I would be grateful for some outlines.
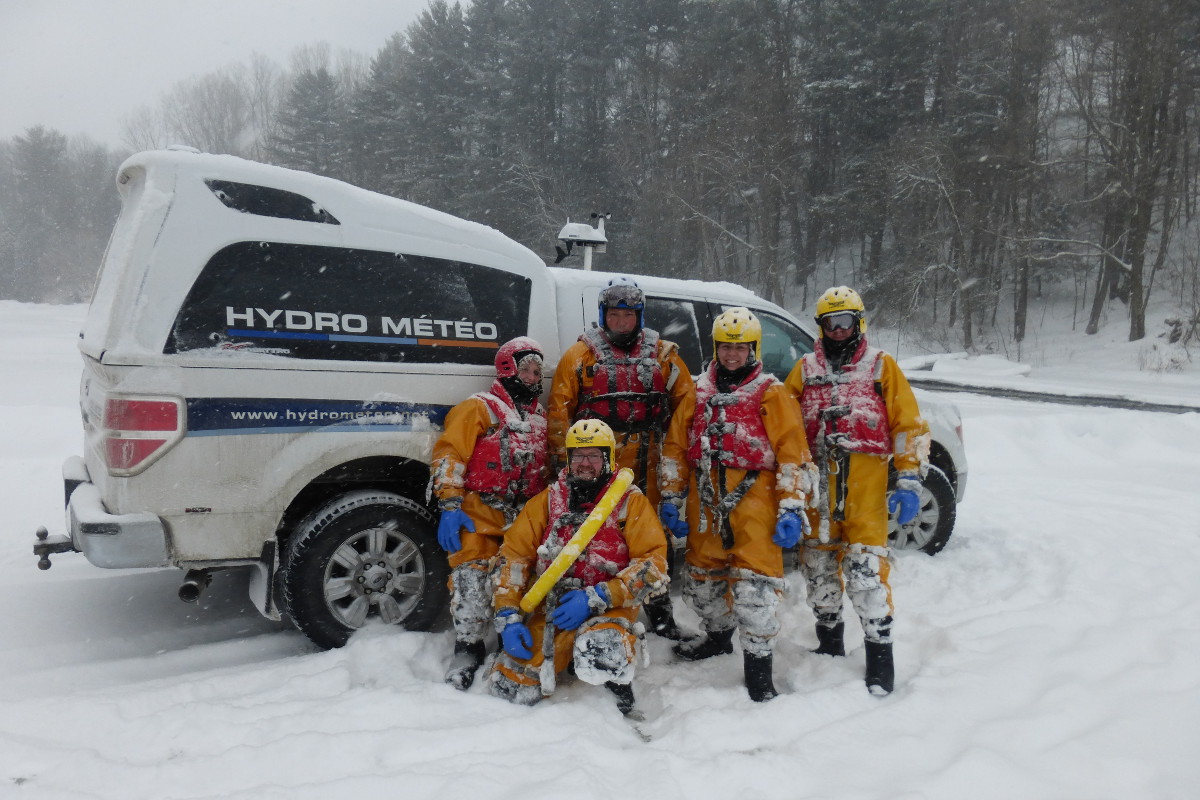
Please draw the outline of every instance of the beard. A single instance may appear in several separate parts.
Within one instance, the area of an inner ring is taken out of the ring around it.
[[[611,476],[607,472],[595,478],[582,478],[569,475],[567,479],[569,494],[569,506],[572,511],[579,511],[588,505],[594,505],[601,491],[607,483]]]

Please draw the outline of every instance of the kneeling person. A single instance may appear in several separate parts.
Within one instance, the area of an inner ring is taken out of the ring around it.
[[[492,675],[491,693],[528,706],[554,691],[554,676],[573,662],[577,677],[590,684],[605,684],[616,696],[622,713],[629,713],[635,704],[631,684],[635,669],[636,636],[634,630],[640,607],[648,595],[662,590],[666,583],[666,539],[652,506],[636,485],[625,490],[591,542],[528,619],[523,619],[519,609],[522,597],[539,576],[544,573],[614,482],[614,435],[609,426],[598,420],[583,420],[573,424],[566,435],[567,466],[549,488],[529,501],[508,531],[501,548],[495,598],[496,622],[503,648]]]

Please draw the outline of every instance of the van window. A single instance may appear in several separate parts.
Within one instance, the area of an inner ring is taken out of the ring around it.
[[[484,266],[436,258],[357,249],[255,241],[232,244],[217,252],[205,266],[179,311],[163,352],[174,353],[209,348],[265,353],[297,358],[422,363],[492,364],[499,344],[526,332],[531,289],[530,279]]]
[[[679,354],[688,367],[692,374],[697,374],[704,359],[702,347],[699,336],[699,327],[694,305],[691,301],[656,297],[646,297],[645,325],[659,333],[662,338],[676,343],[679,347]]]
[[[802,329],[785,319],[758,309],[753,311],[759,319],[763,328],[762,357],[764,371],[771,372],[781,381],[785,379],[796,363],[804,355],[813,351],[813,339]]]

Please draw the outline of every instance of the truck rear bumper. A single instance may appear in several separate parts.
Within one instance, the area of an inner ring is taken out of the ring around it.
[[[87,482],[78,485],[72,493],[67,508],[67,519],[72,542],[94,566],[108,568],[161,567],[171,566],[168,555],[166,531],[161,519],[155,515],[147,513],[112,515],[104,508],[99,491],[93,483]]]
[[[93,565],[104,568],[137,568],[170,566],[166,528],[158,516],[147,513],[111,515],[104,506],[98,488],[93,484],[81,459],[73,457],[63,464],[64,489],[67,494],[66,520],[71,549],[82,552]],[[44,555],[66,551],[65,538],[48,540],[39,535],[39,543],[34,545],[35,554]]]

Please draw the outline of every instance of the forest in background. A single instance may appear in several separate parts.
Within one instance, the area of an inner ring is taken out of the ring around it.
[[[111,181],[128,152],[178,143],[323,174],[490,225],[553,260],[555,234],[564,222],[608,212],[609,249],[597,268],[680,277],[735,280],[790,308],[806,308],[829,282],[850,282],[864,294],[876,321],[925,328],[954,347],[983,350],[997,337],[1020,344],[1026,334],[1031,303],[1048,296],[1071,303],[1081,332],[1094,333],[1114,307],[1127,317],[1130,340],[1161,334],[1186,345],[1200,340],[1200,125],[1200,5],[1190,0],[756,0],[476,0],[462,5],[433,0],[418,20],[372,55],[302,45],[285,68],[260,56],[186,81],[126,118],[123,147],[115,149],[38,126],[0,144],[0,297],[41,302],[85,301],[119,204]],[[1150,297],[1169,298],[1174,316],[1146,321]]]

